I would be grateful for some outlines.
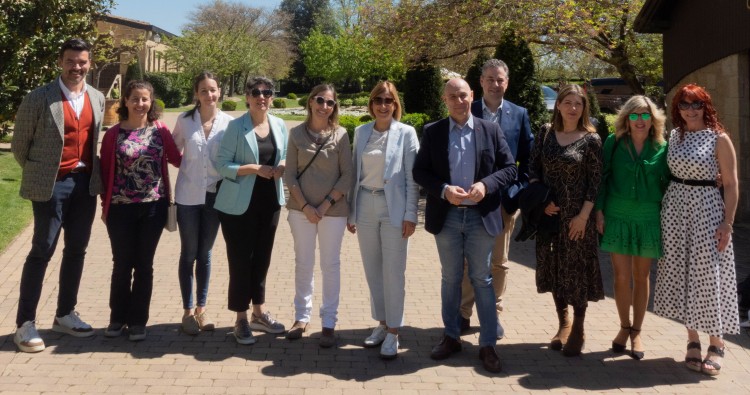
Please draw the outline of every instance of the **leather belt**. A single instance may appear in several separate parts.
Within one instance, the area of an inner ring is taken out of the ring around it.
[[[364,191],[373,195],[384,195],[384,189],[375,189],[363,186],[360,186],[360,188],[363,192]]]
[[[685,185],[692,186],[716,187],[716,180],[700,180],[682,179],[672,175],[670,175],[670,180],[673,182]]]

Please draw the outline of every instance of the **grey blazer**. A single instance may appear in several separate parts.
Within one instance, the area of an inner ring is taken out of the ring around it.
[[[64,122],[63,101],[58,79],[33,91],[26,96],[19,107],[16,116],[11,148],[15,158],[22,168],[22,179],[19,196],[34,201],[48,201],[51,197],[59,168],[63,150]],[[99,166],[98,145],[105,100],[103,94],[89,85],[87,91],[91,103],[94,121],[93,129],[92,164],[89,192],[92,196],[99,195],[101,188],[101,178]]]

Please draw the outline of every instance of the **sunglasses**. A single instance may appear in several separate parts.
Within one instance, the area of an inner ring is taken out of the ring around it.
[[[651,114],[649,113],[644,113],[640,114],[636,113],[631,113],[627,116],[630,121],[637,121],[640,117],[643,121],[647,121],[651,119]]]
[[[256,88],[250,91],[250,93],[252,97],[258,97],[262,95],[264,98],[268,98],[272,97],[274,92],[270,89],[266,89],[262,90]]]
[[[701,101],[691,102],[693,103],[687,102],[682,101],[678,103],[678,108],[681,110],[687,110],[691,108],[695,110],[698,110],[703,108],[705,104],[705,103]]]
[[[332,100],[327,100],[323,97],[319,96],[314,97],[314,99],[318,105],[322,105],[325,104],[330,107],[334,107],[336,105],[336,101]]]
[[[388,98],[376,97],[372,99],[372,102],[376,105],[385,105],[389,106],[393,104],[394,103],[394,99],[392,98]]]

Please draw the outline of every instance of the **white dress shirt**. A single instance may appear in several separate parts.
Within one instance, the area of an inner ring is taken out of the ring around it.
[[[234,118],[224,112],[218,111],[207,140],[204,134],[200,114],[197,110],[193,117],[184,117],[185,113],[180,114],[173,132],[173,137],[177,146],[183,153],[183,157],[176,182],[175,193],[175,200],[178,204],[187,205],[196,205],[205,204],[205,192],[216,192],[216,183],[222,179],[215,167],[215,159],[223,136],[229,122]]]
[[[85,102],[85,94],[87,91],[87,84],[83,83],[83,89],[77,95],[70,91],[63,83],[61,78],[58,78],[59,84],[64,95],[76,114],[76,119],[80,118],[81,113]]]

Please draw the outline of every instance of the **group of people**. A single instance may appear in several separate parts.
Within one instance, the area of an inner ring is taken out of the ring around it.
[[[658,260],[655,313],[683,321],[688,331],[687,367],[712,375],[720,372],[724,346],[721,335],[739,332],[731,234],[737,202],[737,175],[734,150],[706,91],[692,84],[680,89],[671,104],[674,129],[665,139],[663,112],[645,96],[632,97],[617,114],[616,132],[602,145],[589,119],[589,103],[585,92],[576,84],[561,88],[550,123],[538,132],[535,144],[526,109],[504,99],[510,76],[506,63],[492,58],[482,68],[483,99],[476,101],[466,80],[449,79],[442,94],[450,116],[425,126],[420,143],[414,128],[399,121],[403,110],[395,84],[381,81],[370,92],[368,109],[373,121],[356,128],[352,145],[345,129],[338,124],[339,102],[333,85],[314,86],[306,101],[307,118],[289,131],[282,120],[268,113],[274,96],[274,82],[264,77],[250,79],[244,88],[248,112],[235,120],[217,108],[221,92],[217,77],[206,71],[194,79],[195,108],[180,115],[172,133],[159,119],[153,87],[146,81],[131,81],[125,86],[118,113],[121,121],[105,132],[100,152],[96,152],[105,98],[84,81],[90,65],[90,46],[79,38],[64,42],[59,54],[61,77],[27,95],[17,113],[12,150],[23,171],[21,196],[32,201],[34,220],[33,245],[24,265],[14,340],[21,352],[38,352],[45,348],[34,323],[45,271],[62,229],[66,229],[57,308],[52,330],[79,337],[93,336],[93,329],[75,311],[84,258],[96,209],[96,196],[101,194],[102,214],[111,241],[113,264],[109,302],[111,313],[105,336],[116,337],[126,331],[131,341],[145,340],[153,282],[153,258],[171,206],[174,202],[181,241],[178,275],[183,307],[181,330],[192,336],[216,328],[206,310],[211,270],[211,252],[220,226],[225,240],[229,270],[228,309],[236,313],[233,335],[239,344],[254,344],[253,330],[281,334],[293,341],[307,333],[312,313],[316,245],[322,274],[320,347],[334,347],[340,288],[340,252],[345,229],[357,235],[370,295],[374,331],[362,341],[365,347],[380,347],[380,356],[390,360],[399,354],[399,330],[404,324],[405,273],[409,237],[415,232],[420,187],[426,192],[425,229],[434,235],[441,264],[441,296],[444,333],[430,357],[444,360],[463,348],[459,336],[469,328],[473,303],[480,321],[479,356],[485,370],[498,373],[503,367],[494,345],[505,335],[500,318],[507,281],[509,240],[519,211],[519,202],[539,201],[546,230],[537,234],[537,291],[552,293],[560,326],[549,346],[567,356],[580,355],[585,341],[584,320],[588,302],[604,298],[598,255],[599,246],[612,254],[620,329],[612,343],[613,352],[628,352],[636,360],[644,357],[641,331],[649,294],[649,272],[653,258]],[[281,210],[286,204],[295,253],[294,319],[289,330],[265,308],[266,281]],[[710,334],[709,350],[703,359],[698,331]],[[170,186],[168,164],[180,168],[173,195]]]

